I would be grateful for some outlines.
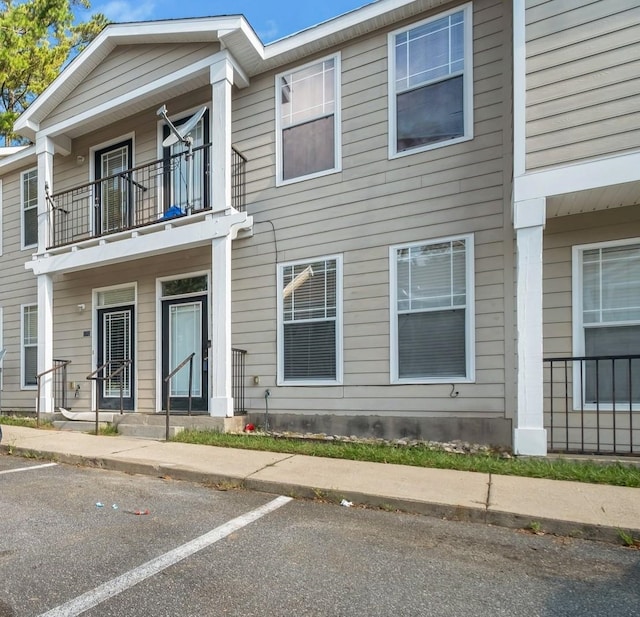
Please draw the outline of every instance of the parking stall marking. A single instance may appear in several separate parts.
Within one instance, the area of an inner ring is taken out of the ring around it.
[[[0,475],[19,472],[45,468],[55,466],[58,464],[56,463],[48,463],[44,464],[18,468],[0,471]]]
[[[253,510],[233,519],[203,535],[139,566],[43,614],[39,617],[74,617],[121,593],[186,558],[198,552],[281,507],[292,500],[292,497],[280,496],[275,499]]]

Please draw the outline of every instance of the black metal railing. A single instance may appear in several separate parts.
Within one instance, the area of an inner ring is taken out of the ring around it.
[[[210,166],[210,144],[193,149],[192,159],[194,180],[187,204],[187,152],[181,153],[132,168],[86,184],[52,194],[46,193],[51,217],[50,237],[46,247],[53,248],[140,227],[211,209],[209,180]],[[245,210],[245,173],[246,159],[234,149],[232,153],[232,206],[239,210]]]
[[[40,420],[40,407],[42,380],[44,376],[52,373],[53,387],[54,409],[60,407],[66,408],[67,404],[66,390],[67,376],[67,367],[72,361],[53,359],[53,367],[36,375],[37,390],[36,407],[36,426],[39,426]]]
[[[545,424],[549,452],[557,452],[635,455],[640,455],[640,355],[623,355],[619,356],[587,356],[544,358],[545,370]]]
[[[244,349],[232,348],[232,395],[234,403],[234,414],[238,415],[246,412],[245,403],[245,360],[247,352]]]
[[[123,416],[124,408],[124,387],[126,379],[130,383],[130,372],[127,379],[126,371],[130,366],[133,360],[127,359],[121,360],[109,360],[94,370],[94,371],[85,377],[88,380],[96,381],[95,396],[95,434],[98,435],[99,427],[100,389],[97,384],[98,381],[111,383],[117,382],[119,390],[119,413]],[[112,365],[116,365],[114,369],[111,369]]]
[[[189,364],[189,375],[188,380],[189,384],[188,391],[188,407],[187,411],[189,416],[191,416],[192,408],[193,373],[193,363],[196,353],[194,351],[188,356],[166,376],[164,377],[164,381],[166,389],[165,418],[165,440],[169,441],[170,425],[170,419],[171,411],[170,407],[171,395],[171,380],[185,365]]]
[[[246,188],[246,164],[247,160],[242,153],[232,147],[232,179],[231,183],[232,193],[232,206],[237,210],[242,212],[245,210]]]

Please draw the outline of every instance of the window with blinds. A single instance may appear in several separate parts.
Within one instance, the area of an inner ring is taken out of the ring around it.
[[[30,305],[22,307],[22,385],[29,388],[37,385],[37,381],[36,377],[37,373],[38,331],[38,312],[37,305]]]
[[[581,327],[580,332],[585,356],[622,356],[640,354],[640,243],[628,244],[604,245],[580,250],[581,260],[582,295]],[[630,390],[635,403],[640,401],[640,361],[634,360],[629,364],[626,360],[614,363],[608,360],[598,363],[596,379],[596,361],[586,361],[584,392],[585,402],[594,404],[598,398],[601,403],[612,403],[615,383],[615,401],[628,402]],[[631,372],[631,389],[629,382]]]
[[[279,299],[279,383],[316,384],[335,384],[341,382],[341,257],[333,257],[320,260],[280,265],[278,271]]]
[[[392,315],[392,382],[417,382],[468,381],[472,379],[473,356],[473,248],[471,235],[426,243],[391,247]]]

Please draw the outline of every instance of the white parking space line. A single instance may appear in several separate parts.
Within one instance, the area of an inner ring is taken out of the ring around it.
[[[0,471],[0,475],[19,472],[45,468],[55,466],[58,464],[56,463],[47,463],[43,464],[25,467],[19,468]]]
[[[281,496],[264,505],[232,520],[193,540],[143,564],[138,567],[115,578],[82,595],[43,614],[39,617],[74,617],[119,594],[184,559],[194,554],[281,507],[293,499],[289,497]]]

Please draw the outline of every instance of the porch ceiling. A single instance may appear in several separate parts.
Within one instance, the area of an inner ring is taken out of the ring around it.
[[[640,204],[640,181],[635,181],[567,193],[548,197],[546,203],[546,218],[553,218],[620,207],[636,205]]]

